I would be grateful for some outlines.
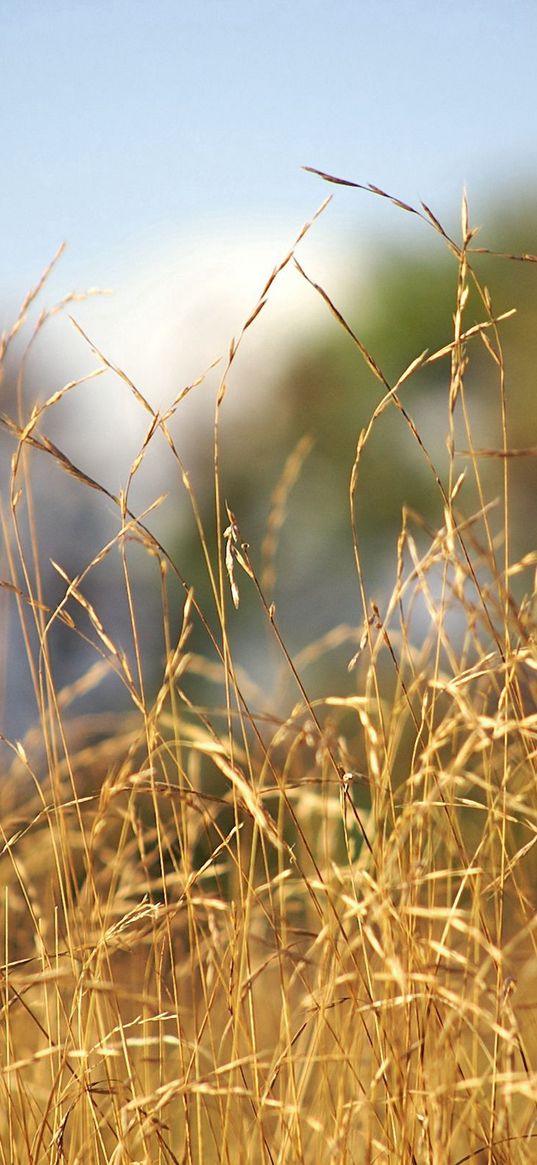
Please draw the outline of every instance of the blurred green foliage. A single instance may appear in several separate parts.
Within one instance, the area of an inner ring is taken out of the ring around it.
[[[292,357],[274,395],[272,415],[258,423],[248,410],[241,424],[223,428],[222,491],[235,512],[257,568],[262,569],[261,549],[270,507],[270,498],[288,455],[305,432],[314,443],[290,496],[277,553],[278,580],[274,594],[287,642],[295,651],[342,620],[359,625],[362,615],[350,531],[349,483],[357,439],[385,391],[348,335],[326,307],[326,324],[306,348]],[[392,384],[425,348],[431,353],[452,341],[458,272],[457,262],[437,235],[416,223],[416,249],[385,248],[367,284],[343,289],[351,310],[344,317]],[[417,512],[435,529],[443,523],[442,501],[428,465],[401,413],[390,405],[375,426],[361,463],[356,509],[366,580],[373,596],[381,601],[393,582],[397,539],[404,505]],[[498,325],[505,359],[509,446],[516,448],[537,445],[537,407],[535,401],[535,370],[537,366],[537,264],[475,253],[471,261],[480,283],[489,290],[495,315],[516,307],[516,315]],[[451,362],[447,356],[413,376],[401,389],[401,396],[443,480],[447,472],[448,391]],[[499,372],[479,337],[469,342],[465,398],[478,448],[501,447]],[[537,464],[535,457],[510,458],[512,555],[520,556],[534,547]],[[471,245],[517,254],[537,251],[537,226],[531,205],[525,204],[512,210],[501,208]],[[489,498],[501,498],[503,465],[499,458],[483,458],[479,463]],[[470,463],[461,456],[456,472],[468,467],[467,482],[459,497],[462,512],[471,513],[477,506]],[[254,626],[256,603],[245,578],[242,582],[241,627]],[[487,317],[477,292],[471,289],[464,315],[465,329]],[[203,607],[202,568],[193,577]],[[501,529],[501,506],[491,520],[493,529]],[[458,422],[457,445],[464,449],[464,429]]]
[[[370,287],[356,291],[356,307],[349,322],[391,385],[424,349],[434,352],[452,340],[458,264],[431,232],[419,251],[391,251],[381,256]],[[325,462],[326,479],[336,507],[329,526],[345,527],[349,515],[338,511],[342,484],[348,482],[358,433],[384,392],[336,321],[327,314],[326,332],[290,368],[282,393],[289,402],[289,439],[291,443],[306,426],[314,434],[319,462]],[[537,361],[537,264],[476,253],[471,261],[481,284],[489,290],[495,315],[515,307],[516,315],[498,325],[505,359],[509,446],[516,448],[537,444],[537,409],[534,390]],[[404,421],[393,407],[383,417],[366,466],[361,512],[367,538],[393,539],[399,525],[402,502],[429,513],[437,500],[431,476]],[[413,376],[401,390],[401,397],[441,467],[448,417],[449,356]],[[468,344],[467,405],[479,411],[478,445],[501,445],[498,372],[479,338]],[[515,215],[502,210],[474,244],[519,255],[537,252],[537,232],[534,212],[528,206]],[[530,501],[529,487],[536,484],[535,458],[512,459],[513,497],[517,507],[516,540],[524,541],[524,505]],[[478,295],[471,291],[463,318],[466,329],[487,317]]]

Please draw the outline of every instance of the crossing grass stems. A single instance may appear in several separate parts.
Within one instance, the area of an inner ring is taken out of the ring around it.
[[[328,1161],[338,1165],[494,1165],[528,1162],[537,1154],[537,1031],[535,891],[537,869],[536,672],[533,584],[537,553],[511,561],[509,499],[511,456],[533,452],[510,449],[502,331],[508,312],[498,317],[474,267],[479,248],[463,200],[460,240],[452,239],[429,208],[390,199],[446,245],[458,273],[450,342],[441,350],[419,353],[393,384],[330,296],[298,258],[306,227],[271,275],[228,354],[214,395],[214,507],[207,519],[175,443],[173,423],[189,386],[163,412],[81,331],[97,362],[90,378],[113,372],[146,417],[146,433],[122,491],[116,495],[84,472],[47,435],[47,414],[82,383],[74,380],[40,403],[28,402],[24,377],[27,354],[53,312],[75,310],[72,297],[28,323],[46,290],[47,270],[2,342],[2,361],[30,328],[19,371],[16,406],[0,419],[13,441],[12,479],[2,505],[4,597],[19,619],[39,715],[23,741],[3,740],[0,835],[3,935],[1,996],[0,1159],[3,1163],[299,1165]],[[267,531],[260,545],[248,545],[236,498],[226,498],[221,469],[221,420],[242,346],[286,267],[322,301],[375,377],[379,393],[349,469],[349,528],[363,617],[354,627],[340,626],[292,655],[279,624],[278,542],[311,441],[306,432],[295,449],[282,450],[282,474],[267,502]],[[442,515],[436,529],[405,509],[393,555],[395,583],[382,605],[367,592],[356,499],[368,488],[363,452],[385,409],[396,409],[430,475]],[[57,563],[63,598],[51,605],[44,586],[32,468],[38,456],[116,509],[117,532],[74,578]],[[213,600],[202,610],[185,566],[152,532],[153,505],[139,514],[131,501],[131,485],[154,442],[163,441],[177,468],[181,502],[191,510]],[[446,456],[437,466],[406,404],[406,387],[420,369],[441,361],[446,374]],[[133,542],[151,559],[160,600],[163,665],[156,692],[147,681],[131,556]],[[260,689],[238,664],[230,641],[246,591],[255,596],[278,667],[277,680]],[[485,348],[496,387],[501,447],[481,449],[472,430],[466,391],[467,370],[476,347]],[[92,573],[109,557],[119,556],[133,650],[118,645],[88,595]],[[49,641],[59,623],[92,643],[93,662],[71,687],[57,688]],[[77,720],[75,703],[112,671],[128,696],[131,711]],[[352,690],[310,695],[309,670],[335,652]],[[500,471],[500,498],[487,497],[482,466],[493,458]],[[479,322],[465,322],[470,290],[480,305]],[[527,581],[525,601],[512,597],[513,577]],[[182,614],[178,634],[170,610],[179,595]],[[205,651],[191,648],[193,627],[204,636]],[[320,173],[323,182],[357,186]]]

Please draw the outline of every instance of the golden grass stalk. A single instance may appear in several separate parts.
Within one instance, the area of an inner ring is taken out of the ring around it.
[[[324,289],[303,272],[292,250],[275,269],[239,335],[216,393],[214,428],[215,548],[171,430],[186,389],[162,415],[92,343],[97,375],[114,370],[150,421],[124,490],[115,495],[80,469],[45,433],[48,410],[78,388],[76,381],[28,408],[20,378],[17,415],[0,418],[14,440],[11,480],[3,511],[3,586],[16,607],[35,690],[38,720],[23,742],[4,740],[0,829],[3,932],[0,1089],[0,1161],[8,1163],[298,1165],[329,1161],[342,1165],[509,1165],[534,1160],[537,1092],[535,883],[537,874],[536,663],[531,604],[514,601],[511,580],[536,566],[536,554],[511,562],[509,543],[509,441],[501,323],[473,269],[474,237],[464,200],[460,243],[450,238],[432,211],[391,200],[439,233],[459,268],[451,342],[440,351],[421,353],[392,384]],[[248,547],[222,489],[220,416],[243,336],[259,315],[281,270],[294,261],[378,380],[382,395],[357,439],[354,464],[349,466],[350,528],[363,611],[363,627],[338,627],[293,658],[284,641],[273,597],[278,541],[293,486],[310,445],[307,435],[290,455],[272,498],[264,543]],[[442,524],[433,530],[406,509],[394,553],[395,585],[381,607],[367,594],[355,497],[365,488],[364,451],[385,409],[398,409],[441,500]],[[74,578],[58,565],[64,596],[52,604],[44,590],[30,460],[38,453],[117,509],[117,532]],[[214,609],[203,611],[187,574],[152,531],[153,505],[140,515],[131,507],[130,487],[152,442],[163,438],[175,460],[199,537]],[[285,700],[252,684],[233,658],[228,621],[248,589],[253,592],[285,674]],[[440,359],[448,363],[447,463],[437,466],[405,402],[406,387],[418,370]],[[154,696],[147,675],[130,552],[134,542],[156,564],[165,657]],[[464,388],[473,350],[485,346],[498,387],[502,448],[484,450],[475,442]],[[112,555],[119,555],[133,650],[118,645],[86,592],[92,573]],[[59,622],[90,642],[97,659],[73,685],[58,691],[50,643]],[[112,670],[132,703],[130,713],[77,722],[71,705]],[[308,693],[308,668],[343,646],[356,683],[352,695]],[[494,456],[501,466],[501,522],[492,514],[481,461]],[[46,279],[42,279],[2,344],[4,357]],[[189,692],[189,680],[201,674],[215,699],[206,706]],[[465,324],[469,287],[478,293],[483,315],[478,324]],[[182,622],[175,635],[169,599],[175,589],[183,598]],[[205,630],[207,653],[188,649],[194,624]]]

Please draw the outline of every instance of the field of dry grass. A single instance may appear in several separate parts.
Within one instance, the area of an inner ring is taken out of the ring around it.
[[[240,344],[294,250],[273,273],[230,353],[214,405],[214,529],[208,531],[172,437],[182,393],[165,413],[156,413],[133,384],[127,384],[147,416],[147,434],[121,495],[106,495],[117,512],[117,534],[77,577],[63,577],[63,599],[50,607],[42,587],[38,540],[33,524],[32,463],[40,455],[93,492],[107,493],[47,438],[47,412],[75,383],[39,405],[25,398],[22,374],[16,416],[1,416],[14,441],[11,486],[3,507],[3,582],[23,629],[40,718],[23,741],[2,741],[0,872],[2,892],[0,1159],[3,1163],[242,1165],[512,1165],[537,1160],[537,947],[535,903],[537,882],[537,672],[533,595],[537,553],[510,560],[508,405],[501,337],[503,325],[473,269],[477,245],[463,204],[461,241],[452,240],[428,209],[403,206],[441,236],[459,272],[451,343],[440,352],[425,352],[391,384],[322,287],[313,285],[378,380],[378,400],[349,469],[349,523],[363,623],[340,628],[292,657],[285,645],[269,584],[277,565],[277,540],[306,443],[291,453],[272,499],[262,571],[259,546],[248,545],[220,479],[220,420]],[[366,487],[361,458],[378,420],[386,409],[397,409],[433,479],[443,518],[437,530],[405,510],[393,554],[395,585],[381,611],[366,591],[355,500]],[[167,441],[194,516],[212,592],[211,608],[201,610],[187,570],[152,533],[152,515],[132,512],[129,488],[151,442]],[[151,558],[160,589],[165,652],[160,685],[149,695],[129,553],[134,542]],[[254,595],[281,666],[278,683],[260,691],[235,663],[228,631],[246,594]],[[405,404],[405,387],[419,368],[443,360],[448,390],[442,405],[447,447],[442,466],[435,464]],[[119,556],[134,645],[130,655],[117,645],[87,596],[87,580],[102,558]],[[502,441],[498,449],[481,449],[471,423],[464,380],[476,346],[487,351]],[[48,642],[58,622],[95,643],[95,664],[72,689],[57,690]],[[70,709],[76,695],[96,683],[102,670],[115,670],[130,698],[131,712],[79,723]],[[353,695],[308,694],[308,666],[338,646],[354,679]],[[487,496],[483,465],[498,466],[499,496]],[[184,613],[178,634],[170,617],[170,596],[180,594]],[[465,322],[469,289],[480,302],[479,322]],[[31,296],[1,350],[5,357],[32,304]],[[215,697],[203,703],[192,695],[192,675]],[[206,652],[191,649],[191,628],[205,633]]]

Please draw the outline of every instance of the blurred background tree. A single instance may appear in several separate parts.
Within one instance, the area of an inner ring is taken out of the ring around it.
[[[363,619],[350,530],[349,482],[358,436],[384,392],[350,337],[324,306],[325,318],[306,347],[277,362],[279,370],[269,402],[255,399],[255,384],[249,387],[241,413],[222,411],[222,496],[233,510],[259,576],[268,579],[275,568],[275,585],[267,588],[267,599],[275,601],[284,640],[294,653],[343,622],[359,630]],[[359,241],[348,243],[348,285],[325,288],[347,321],[392,384],[424,349],[434,352],[452,340],[458,264],[438,238],[424,228],[418,247],[385,245],[365,285],[353,276],[353,254],[359,255]],[[400,412],[389,406],[380,419],[365,450],[357,498],[358,525],[368,591],[380,606],[393,585],[397,539],[404,505],[417,512],[435,529],[443,523],[441,500],[430,471]],[[489,289],[495,314],[516,307],[516,315],[499,325],[505,358],[510,447],[537,447],[537,412],[534,383],[537,351],[537,269],[534,263],[476,254],[472,260],[480,280]],[[449,356],[417,372],[400,394],[442,476],[446,472]],[[470,342],[466,394],[480,448],[500,448],[501,436],[498,379],[490,356],[478,337]],[[273,647],[267,648],[266,620],[249,580],[238,571],[242,605],[238,614],[230,609],[230,626],[240,658],[263,684]],[[530,455],[510,459],[512,556],[519,557],[534,547],[535,532],[533,513],[537,482],[536,459]],[[521,200],[517,206],[501,207],[473,245],[520,255],[537,251],[537,230],[531,205]],[[217,623],[198,537],[192,521],[190,534],[168,545],[213,627]],[[157,581],[147,569],[139,576],[144,614],[140,632],[155,685],[161,676],[163,654]],[[214,556],[214,498],[211,485],[212,431],[209,414],[206,432],[189,456],[188,468],[200,500],[209,549]],[[264,554],[273,495],[288,459],[306,435],[312,441],[284,505],[285,521],[274,546],[274,562],[268,563]],[[110,565],[110,585],[99,567],[98,583],[89,575],[87,589],[112,637],[118,625],[118,568]],[[60,685],[82,668],[70,632],[58,629],[57,661]],[[346,691],[354,684],[343,663],[354,653],[347,645],[342,653],[326,659],[317,677]],[[67,574],[80,569],[83,540],[70,532],[59,555]],[[481,461],[489,496],[501,497],[502,461],[492,458]],[[465,327],[484,319],[483,305],[473,293],[465,310]],[[207,636],[196,627],[190,645],[201,651],[208,649]],[[93,554],[99,542],[95,514],[84,523],[92,529]],[[179,622],[184,595],[177,590],[173,600]],[[49,510],[51,527],[62,538],[54,516],[58,501]],[[469,488],[467,503],[461,490],[461,509],[477,503]],[[57,474],[51,475],[51,489],[58,488]],[[54,602],[59,596],[55,575]]]
[[[384,390],[367,366],[355,345],[327,309],[325,326],[305,351],[294,355],[283,374],[273,401],[274,432],[263,424],[257,431],[249,415],[225,448],[225,492],[256,555],[263,539],[269,495],[287,454],[305,432],[314,442],[289,501],[287,521],[282,533],[276,600],[284,600],[282,620],[295,650],[342,618],[358,624],[362,617],[350,538],[349,481],[358,437]],[[417,250],[388,248],[380,257],[367,289],[342,289],[352,310],[345,317],[392,385],[424,348],[433,353],[453,340],[453,316],[456,301],[457,261],[432,233]],[[373,594],[379,601],[392,580],[403,505],[412,508],[437,527],[442,523],[442,502],[430,471],[403,418],[394,406],[382,415],[366,449],[358,494],[357,512],[367,578]],[[471,258],[480,282],[489,289],[495,315],[515,307],[516,315],[498,325],[505,358],[509,446],[516,449],[537,446],[537,409],[535,398],[537,327],[537,269],[535,264],[478,253]],[[417,372],[401,391],[401,396],[442,476],[447,466],[449,356]],[[468,343],[469,363],[465,390],[479,448],[499,449],[502,442],[498,377],[493,362],[479,337]],[[537,470],[535,456],[510,458],[512,554],[517,557],[532,549],[535,534],[532,499],[536,498]],[[530,205],[523,203],[512,209],[502,207],[472,245],[520,255],[537,251],[535,219]],[[501,497],[502,463],[500,458],[482,458],[480,465],[490,495]],[[463,316],[466,329],[487,317],[478,294],[472,293]],[[327,289],[338,307],[338,290]],[[468,512],[476,501],[469,489]],[[464,489],[459,503],[465,513]],[[459,471],[468,463],[460,457]]]

